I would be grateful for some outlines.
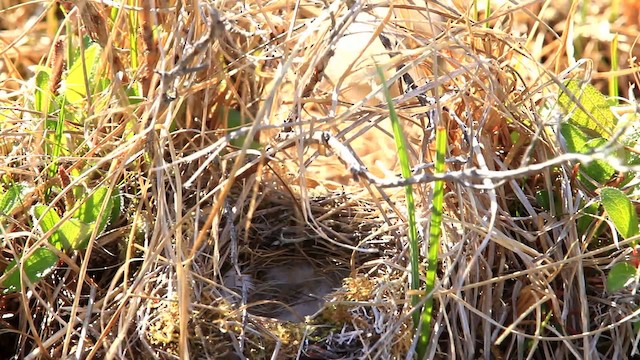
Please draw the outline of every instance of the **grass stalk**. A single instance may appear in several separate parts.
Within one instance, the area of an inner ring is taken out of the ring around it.
[[[490,27],[489,23],[489,19],[491,15],[491,0],[486,0],[485,7],[485,21],[484,26],[485,28],[489,28]]]
[[[424,353],[419,353],[419,359],[423,359],[430,339],[433,305],[433,296],[429,294],[433,291],[435,286],[441,230],[443,202],[444,194],[444,181],[435,181],[433,192],[432,210],[430,222],[428,256],[428,264],[427,268],[425,292],[427,297],[421,316],[422,320],[422,329],[418,344],[418,350],[423,349]],[[436,132],[436,148],[435,173],[445,173],[445,157],[447,138],[447,134],[446,129],[442,126],[438,126]]]
[[[612,39],[611,48],[611,70],[612,74],[609,80],[609,95],[614,98],[617,98],[619,95],[619,91],[618,76],[615,72],[619,70],[618,59],[618,34],[616,33]]]
[[[477,22],[479,18],[478,3],[479,0],[475,0],[473,1],[472,10],[472,19]]]
[[[419,250],[415,205],[411,186],[405,186],[405,195],[407,204],[408,220],[408,233],[410,252],[410,266],[411,270],[410,285],[410,290],[419,290],[420,286],[420,271]],[[392,125],[395,143],[401,168],[401,173],[404,178],[408,178],[412,177],[407,144],[404,134],[387,87],[383,86],[384,95],[388,105],[389,111],[389,115]],[[420,313],[419,309],[414,309],[413,316],[414,328],[418,329],[420,321]],[[420,299],[418,295],[411,295],[411,302],[414,307],[418,306]],[[387,82],[380,66],[376,67],[383,84]]]
[[[66,97],[63,96],[61,106],[56,123],[55,130],[54,140],[51,153],[52,162],[49,169],[49,176],[53,177],[58,173],[59,160],[62,150],[62,146],[64,135],[64,129],[66,113]]]
[[[139,23],[138,16],[139,16],[137,12],[128,12],[128,25],[131,30],[129,33],[130,61],[132,70],[137,70],[139,66],[138,61],[138,35]],[[137,2],[134,0],[130,0],[129,4],[133,6],[137,5]]]

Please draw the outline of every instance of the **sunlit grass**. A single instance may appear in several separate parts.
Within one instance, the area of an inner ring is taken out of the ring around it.
[[[417,228],[416,215],[413,191],[411,186],[405,186],[405,192],[408,221],[408,235],[410,250],[410,265],[411,269],[410,284],[410,289],[416,292],[420,289],[420,268],[418,235]],[[388,105],[389,115],[392,125],[396,148],[401,169],[401,173],[404,178],[411,178],[411,166],[409,158],[407,143],[391,97],[387,87],[383,86],[384,95]],[[415,329],[418,329],[420,324],[420,310],[418,307],[420,300],[419,295],[415,294],[411,296],[411,302],[414,307],[412,315]],[[382,80],[383,84],[387,82],[380,67],[377,67],[378,74]]]
[[[431,294],[435,287],[436,277],[438,262],[439,246],[441,235],[442,214],[444,195],[444,181],[435,181],[433,185],[433,197],[430,222],[429,235],[428,261],[426,278],[425,293],[427,297],[422,313],[422,328],[430,331],[422,331],[418,345],[418,349],[427,349],[430,337],[431,329],[433,306],[433,295]],[[445,173],[445,156],[447,144],[447,134],[446,129],[442,126],[438,126],[436,132],[436,150],[435,173]],[[421,353],[418,358],[423,358],[426,353]]]

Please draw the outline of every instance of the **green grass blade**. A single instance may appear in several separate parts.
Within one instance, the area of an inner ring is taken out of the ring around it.
[[[478,3],[479,0],[474,0],[472,5],[472,19],[477,22],[479,18]]]
[[[611,44],[611,71],[615,72],[619,70],[618,61],[618,34],[615,34]],[[613,74],[609,81],[609,96],[615,98],[619,96],[619,92],[618,75]],[[618,100],[614,99],[617,105]]]
[[[49,90],[49,84],[51,76],[51,69],[43,66],[38,66],[36,72],[35,77],[36,87],[34,95],[34,106],[35,110],[41,112],[46,119],[50,111],[50,106],[51,100],[53,96]]]
[[[137,70],[139,66],[138,61],[139,50],[138,45],[138,40],[139,22],[138,18],[139,14],[136,12],[130,11],[128,14],[129,28],[131,29],[129,33],[130,58],[131,68],[133,70]],[[132,0],[129,0],[129,4],[132,6],[136,6],[136,1]]]
[[[431,328],[433,305],[433,297],[428,295],[433,290],[435,286],[441,230],[443,202],[444,194],[444,181],[435,181],[434,184],[432,208],[430,223],[429,239],[428,262],[425,293],[427,294],[427,298],[422,313],[422,329],[418,344],[419,359],[422,359],[426,353],[431,333]],[[445,156],[447,140],[447,133],[445,127],[439,126],[436,132],[436,150],[435,173],[445,173]]]
[[[49,177],[55,177],[58,171],[59,160],[62,150],[63,143],[64,137],[64,131],[65,117],[67,116],[66,109],[66,97],[62,96],[61,105],[57,120],[51,153],[52,162],[49,168]]]
[[[76,40],[75,33],[73,29],[72,22],[70,21],[65,21],[66,45],[67,43],[66,50],[66,60],[67,64],[71,64],[75,63],[77,57],[75,52],[76,46],[75,48],[74,44]],[[61,3],[59,8],[66,18],[70,15],[65,8]]]
[[[410,250],[410,262],[411,272],[410,289],[417,290],[420,288],[419,255],[419,249],[416,218],[415,211],[415,205],[411,186],[405,186],[405,193],[407,205],[408,219],[408,234]],[[384,93],[389,109],[389,116],[392,123],[393,132],[399,160],[401,168],[401,173],[404,178],[411,178],[411,168],[410,164],[407,144],[390,95],[386,86],[383,86]],[[414,309],[413,316],[414,325],[417,330],[420,320],[420,313],[419,309]],[[413,306],[417,306],[420,301],[419,295],[412,295],[411,300]],[[384,84],[386,81],[384,75],[380,67],[377,67],[378,74]]]
[[[485,21],[484,26],[485,28],[489,28],[490,27],[488,18],[489,19],[491,16],[491,0],[486,0],[485,5]]]

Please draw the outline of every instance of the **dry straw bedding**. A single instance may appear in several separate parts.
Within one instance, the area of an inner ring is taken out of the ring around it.
[[[572,62],[564,56],[561,43],[545,49],[526,47],[528,34],[542,3],[495,3],[489,27],[470,19],[469,4],[399,1],[294,2],[249,0],[242,2],[155,4],[166,11],[146,12],[146,21],[159,27],[154,43],[145,42],[144,66],[124,80],[141,79],[148,99],[137,108],[125,108],[103,115],[111,121],[136,118],[133,138],[117,133],[104,148],[104,157],[128,156],[126,164],[108,175],[133,190],[123,219],[87,258],[110,269],[95,273],[98,289],[91,304],[83,300],[75,308],[86,320],[65,323],[75,328],[70,339],[60,335],[73,297],[89,295],[88,286],[77,294],[74,281],[49,281],[34,287],[41,298],[21,305],[19,331],[40,333],[41,347],[23,339],[23,356],[46,353],[55,357],[80,345],[82,357],[117,358],[163,357],[278,359],[402,359],[414,350],[408,284],[407,212],[402,187],[388,185],[399,178],[398,158],[375,64],[383,68],[410,147],[409,153],[416,175],[432,173],[434,126],[444,126],[448,131],[447,171],[503,171],[521,169],[556,158],[563,150],[553,130],[558,118],[540,111],[564,76],[585,76],[581,68],[563,72]],[[630,294],[608,294],[604,289],[604,268],[618,253],[609,244],[598,247],[577,235],[574,205],[586,194],[572,178],[572,164],[565,163],[505,179],[447,178],[435,310],[431,358],[610,358],[630,353],[634,335],[630,322],[619,322],[637,309]],[[430,213],[430,182],[414,184],[421,235],[426,234]],[[550,213],[536,203],[535,192],[545,189],[560,193],[561,213]],[[81,18],[102,46],[127,46]],[[243,129],[225,130],[230,109],[237,109],[247,120]],[[46,325],[41,332],[23,320],[28,309],[38,325]],[[126,53],[116,51],[112,67],[127,63]],[[100,12],[118,4],[88,3]],[[555,60],[544,65],[533,51]],[[45,315],[58,311],[65,315],[58,319]],[[146,1],[131,12],[148,10]],[[128,236],[136,225],[141,236]],[[65,296],[55,300],[53,288]]]

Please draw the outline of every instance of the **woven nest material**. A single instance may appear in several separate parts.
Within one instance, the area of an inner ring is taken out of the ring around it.
[[[415,83],[391,86],[415,163],[429,163],[433,156],[434,116],[439,116],[449,133],[449,170],[461,170],[474,165],[493,170],[522,166],[523,156],[531,163],[544,161],[554,141],[538,130],[543,124],[530,113],[531,100],[538,97],[509,64],[518,43],[496,30],[469,29],[446,22],[442,13],[433,14],[434,27],[408,28],[387,18],[383,33],[391,39],[387,45],[376,34],[387,9],[355,5],[353,14],[336,3],[329,8],[308,10],[308,14],[328,20],[312,22],[313,34],[301,29],[298,38],[274,42],[271,52],[286,55],[281,62],[269,61],[259,69],[274,76],[262,92],[260,109],[273,109],[267,123],[277,126],[272,131],[261,131],[260,142],[269,144],[267,159],[249,152],[226,197],[217,197],[221,214],[211,235],[215,240],[202,248],[194,260],[194,293],[224,305],[226,313],[207,311],[197,317],[201,323],[220,321],[223,337],[235,351],[251,358],[363,358],[399,358],[410,350],[413,338],[407,280],[408,252],[404,223],[406,214],[402,189],[386,189],[367,182],[336,149],[308,142],[319,130],[329,133],[376,178],[394,178],[398,171],[397,154],[383,97],[375,92],[382,83],[376,74],[376,63],[383,68],[387,79],[408,74]],[[448,334],[469,334],[463,337],[447,337],[440,326],[435,335],[443,347],[462,345],[495,333],[496,329],[473,309],[498,316],[503,321],[514,321],[514,309],[520,298],[515,288],[526,286],[547,286],[551,273],[526,273],[508,286],[492,286],[496,278],[541,261],[542,253],[519,242],[536,240],[528,233],[541,230],[534,217],[516,222],[498,216],[528,203],[519,187],[505,186],[493,191],[477,190],[462,183],[448,183],[442,255],[442,281],[435,295],[441,312],[437,321],[442,324],[444,313],[449,317]],[[425,230],[430,210],[430,184],[415,186],[421,229]],[[218,185],[217,176],[193,178],[194,167],[187,164],[183,181],[205,190]],[[442,98],[441,108],[419,102],[419,94],[436,91],[433,80],[437,76]],[[239,153],[231,153],[217,163],[227,179]],[[532,177],[522,185],[535,190],[545,185]],[[331,16],[345,23],[341,27],[330,21]],[[288,59],[293,61],[283,73],[282,68]],[[459,289],[445,296],[444,288]],[[409,84],[422,89],[409,93]],[[502,350],[480,347],[488,353]],[[193,305],[208,307],[205,300]]]

